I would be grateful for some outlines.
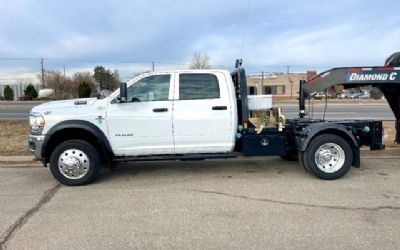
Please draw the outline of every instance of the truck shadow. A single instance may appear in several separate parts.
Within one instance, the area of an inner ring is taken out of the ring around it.
[[[296,175],[309,176],[305,170],[299,165],[297,161],[287,161],[283,160],[279,157],[263,158],[218,160],[194,161],[150,162],[143,162],[119,164],[114,165],[112,170],[104,169],[101,173],[97,183],[127,178],[134,176],[135,180],[148,177],[155,178],[161,178],[166,176],[193,177],[201,175],[214,176],[225,178],[231,178],[240,176],[255,175],[269,175],[274,176],[287,174],[291,176]]]

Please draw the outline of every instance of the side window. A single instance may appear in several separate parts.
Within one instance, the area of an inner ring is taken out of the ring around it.
[[[249,95],[257,95],[257,88],[253,86],[250,86],[248,90]]]
[[[127,99],[129,101],[136,102],[159,101],[168,101],[170,81],[170,75],[155,75],[153,76],[145,77],[132,85],[128,88]]]
[[[179,100],[208,99],[220,98],[220,93],[219,84],[218,80],[216,76],[212,74],[179,74]]]

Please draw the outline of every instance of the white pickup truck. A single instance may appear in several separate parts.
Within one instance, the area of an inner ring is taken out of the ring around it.
[[[382,130],[380,121],[339,121],[331,122],[309,119],[304,117],[287,121],[274,127],[256,129],[249,120],[249,112],[247,106],[247,89],[245,71],[239,64],[233,73],[223,70],[186,70],[155,72],[141,75],[121,85],[119,89],[106,98],[102,99],[91,98],[49,102],[35,107],[31,110],[30,117],[31,131],[29,137],[29,146],[32,153],[47,166],[58,181],[66,185],[82,185],[95,181],[101,165],[112,166],[113,162],[175,160],[194,160],[214,158],[232,158],[238,155],[249,156],[261,156],[278,155],[286,159],[299,159],[300,163],[310,172],[323,179],[335,179],[344,175],[352,165],[359,166],[359,146],[367,145],[374,149],[381,148]]]

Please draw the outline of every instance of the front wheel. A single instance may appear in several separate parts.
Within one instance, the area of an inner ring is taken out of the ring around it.
[[[57,146],[52,153],[50,159],[50,169],[54,177],[62,184],[70,186],[75,186],[88,184],[94,181],[98,175],[101,163],[98,151],[88,142],[81,140],[70,140],[62,143]]]
[[[316,137],[311,141],[303,155],[303,163],[305,168],[316,176],[322,179],[329,180],[337,179],[345,175],[349,170],[352,164],[353,158],[353,151],[348,142],[339,136],[331,134],[324,134]]]

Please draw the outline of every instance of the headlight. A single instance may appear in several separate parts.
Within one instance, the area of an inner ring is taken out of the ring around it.
[[[45,122],[44,118],[40,115],[30,115],[30,124],[32,131],[38,131],[39,129],[44,127],[45,123]]]

